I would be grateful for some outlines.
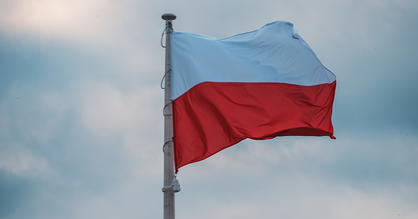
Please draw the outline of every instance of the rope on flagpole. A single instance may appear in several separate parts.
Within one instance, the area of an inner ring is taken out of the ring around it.
[[[167,116],[165,115],[171,116],[172,114],[171,113],[167,114],[165,112],[166,107],[170,104],[172,104],[172,101],[171,101],[167,103],[166,103],[163,108],[163,116]]]
[[[167,46],[163,45],[163,40],[164,34],[165,34],[167,29],[171,27],[167,26],[163,31],[161,38],[160,43],[163,48],[167,48],[165,47]]]
[[[165,148],[167,144],[173,142],[173,140],[168,140],[170,141],[167,141],[163,144],[162,151],[165,152]]]
[[[169,71],[166,71],[161,81],[160,85],[161,89],[165,89],[165,85],[163,88],[163,83],[166,76],[170,71],[171,73],[171,69],[167,70]]]

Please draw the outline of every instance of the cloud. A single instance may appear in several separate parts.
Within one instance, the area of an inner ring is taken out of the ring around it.
[[[2,154],[0,156],[0,169],[5,170],[5,171],[14,175],[22,176],[29,175],[37,177],[41,177],[49,172],[50,172],[50,168],[47,162],[43,158],[36,157],[29,152],[16,149],[10,149],[9,147],[10,152],[2,150]]]
[[[416,152],[416,136],[410,136],[406,138],[398,133],[382,135],[378,141],[374,138],[355,138],[345,136],[332,140],[324,138],[282,138],[266,141],[247,141],[219,153],[203,162],[189,165],[180,169],[179,178],[183,190],[177,196],[178,215],[187,218],[197,217],[202,218],[216,217],[225,218],[229,216],[233,218],[243,218],[238,214],[243,213],[249,218],[256,217],[275,217],[298,218],[314,217],[329,218],[368,218],[372,217],[393,218],[399,213],[405,218],[413,218],[418,214],[413,210],[412,203],[416,203],[416,178],[417,172],[413,169],[415,161],[412,157]],[[192,203],[197,204],[199,208],[192,210],[186,207]],[[210,210],[202,206],[211,206]]]
[[[94,24],[100,24],[97,19],[99,15],[103,15],[107,12],[109,12],[110,6],[106,1],[96,0],[81,1],[79,0],[69,2],[61,0],[57,1],[49,0],[20,0],[16,1],[5,3],[5,7],[2,7],[2,13],[1,26],[7,31],[17,34],[29,34],[42,37],[42,38],[61,37],[71,38],[78,37],[82,34],[93,34],[98,28],[87,28],[90,27],[94,27]]]

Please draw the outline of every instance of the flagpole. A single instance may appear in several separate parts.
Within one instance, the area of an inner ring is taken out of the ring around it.
[[[170,13],[166,13],[162,15],[162,19],[166,21],[166,26],[165,30],[166,36],[166,40],[165,75],[165,87],[164,124],[164,144],[163,148],[164,154],[164,186],[162,190],[164,194],[164,219],[175,219],[175,197],[174,192],[178,192],[173,189],[174,171],[175,173],[174,160],[173,135],[172,105],[171,72],[171,46],[170,44],[172,28],[172,20],[176,19],[175,15]]]

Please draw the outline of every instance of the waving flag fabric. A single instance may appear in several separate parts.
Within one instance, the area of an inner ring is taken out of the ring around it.
[[[247,138],[256,139],[269,139],[279,136],[327,136],[334,138],[331,119],[336,83],[335,75],[322,65],[312,50],[300,36],[291,22],[277,21],[267,24],[258,30],[237,35],[223,39],[216,39],[211,37],[188,33],[178,32],[173,32],[171,38],[172,82],[172,93],[174,120],[174,143],[176,172],[182,166],[202,160],[214,154]]]

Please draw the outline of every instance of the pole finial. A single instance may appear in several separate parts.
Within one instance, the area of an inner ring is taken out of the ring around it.
[[[168,21],[175,20],[176,19],[176,15],[175,15],[172,13],[166,13],[162,15],[162,19],[165,20],[170,20]]]

